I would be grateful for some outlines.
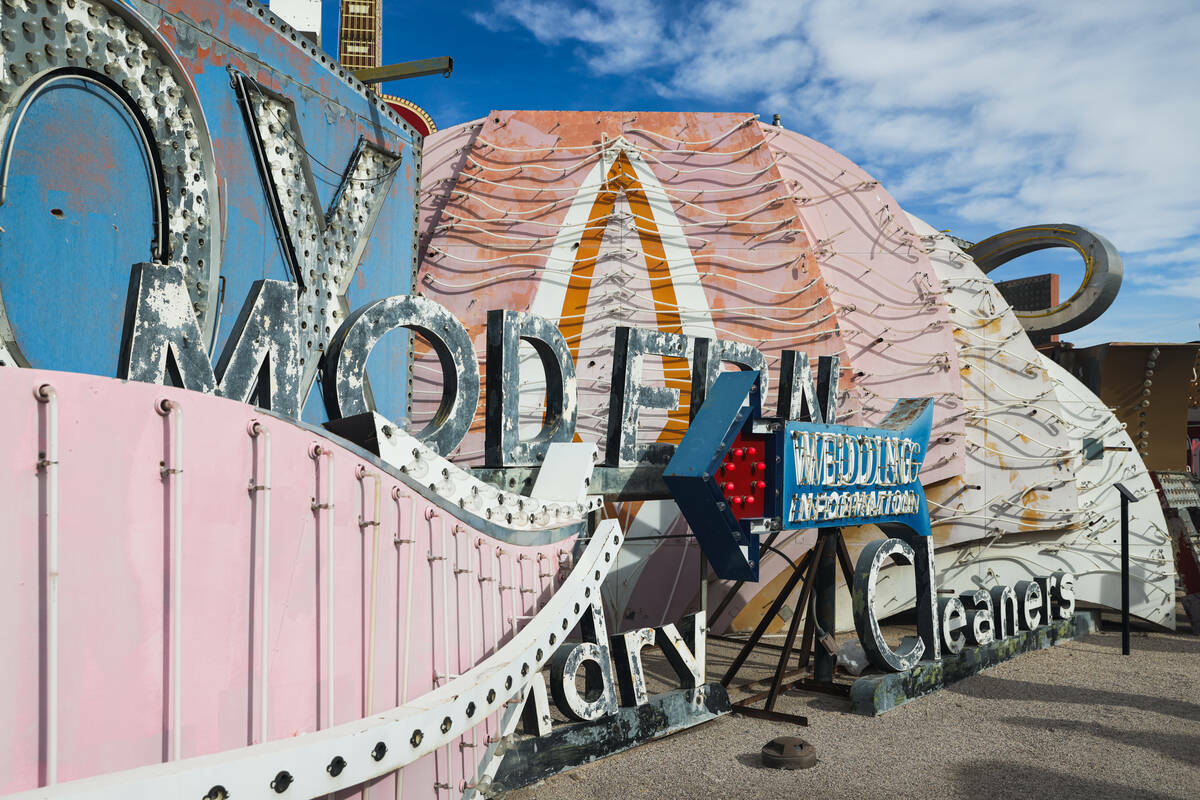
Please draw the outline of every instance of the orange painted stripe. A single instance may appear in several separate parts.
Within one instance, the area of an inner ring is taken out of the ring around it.
[[[608,219],[612,214],[618,193],[624,193],[635,216],[635,225],[646,261],[658,330],[682,335],[682,323],[661,233],[653,220],[653,212],[644,188],[626,154],[622,152],[618,155],[606,176],[593,204],[575,256],[561,313],[559,326],[573,359],[578,360],[586,311],[595,270]],[[668,413],[668,419],[657,439],[660,443],[679,443],[687,429],[689,416],[691,375],[687,358],[663,357],[665,385],[680,392],[680,407]],[[641,506],[641,502],[622,503],[616,514],[624,530],[628,531]]]

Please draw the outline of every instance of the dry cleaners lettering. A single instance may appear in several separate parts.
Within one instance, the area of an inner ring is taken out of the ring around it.
[[[922,660],[941,660],[943,650],[953,655],[960,654],[967,645],[984,646],[1072,616],[1075,606],[1074,575],[1062,572],[1018,582],[1012,586],[1000,585],[940,596],[937,588],[931,536],[911,536],[873,541],[864,548],[856,564],[852,596],[856,632],[870,662],[880,670],[900,672],[910,669]],[[914,567],[918,636],[905,638],[895,650],[889,645],[881,632],[876,607],[876,587],[881,568],[890,560]]]

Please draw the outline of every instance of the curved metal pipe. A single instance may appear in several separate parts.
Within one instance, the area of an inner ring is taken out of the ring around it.
[[[170,563],[170,674],[170,714],[171,720],[169,753],[171,760],[179,760],[182,756],[182,703],[181,699],[182,637],[182,524],[183,422],[182,409],[178,401],[163,398],[155,406],[157,412],[167,418],[172,428],[171,461],[172,466],[168,467],[165,462],[161,469],[162,479],[171,481],[171,502],[170,529],[171,552]]]
[[[1051,308],[1013,311],[1027,332],[1048,335],[1072,332],[1097,319],[1115,300],[1123,279],[1123,261],[1115,246],[1104,237],[1079,226],[1068,224],[1050,224],[1023,227],[997,234],[970,247],[965,251],[985,274],[1017,258],[1041,250],[1055,248],[1072,248],[1084,259],[1085,275],[1080,287],[1065,301]]]
[[[56,785],[58,772],[59,640],[58,590],[59,568],[59,443],[58,398],[55,388],[49,384],[43,384],[35,390],[35,399],[47,407],[46,449],[39,459],[38,466],[46,480],[46,550],[45,573],[46,608],[45,743],[45,785]]]

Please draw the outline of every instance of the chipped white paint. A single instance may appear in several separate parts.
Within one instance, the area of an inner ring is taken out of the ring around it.
[[[449,503],[508,528],[524,531],[549,531],[584,520],[589,513],[602,508],[603,502],[600,497],[589,497],[580,502],[545,502],[535,497],[525,497],[515,492],[505,492],[476,478],[468,471],[447,460],[392,423],[376,414],[377,426],[383,433],[379,440],[380,458],[417,480]]]

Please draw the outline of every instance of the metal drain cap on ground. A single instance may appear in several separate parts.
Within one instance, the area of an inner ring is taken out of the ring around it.
[[[761,754],[764,766],[781,769],[807,769],[815,766],[817,762],[815,747],[806,741],[798,737],[784,736],[772,740],[762,747]]]

